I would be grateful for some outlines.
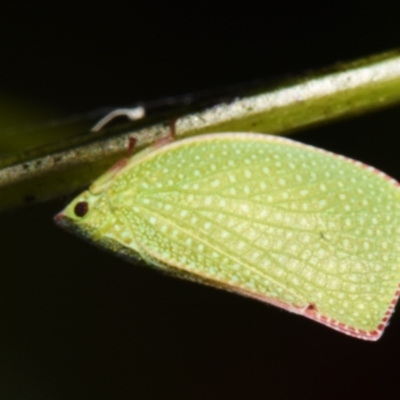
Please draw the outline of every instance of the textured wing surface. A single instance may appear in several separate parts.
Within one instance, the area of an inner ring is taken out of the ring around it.
[[[266,136],[238,134],[234,135],[216,135],[183,141],[155,152],[116,179],[110,199],[111,207],[135,239],[145,256],[190,273],[197,277],[267,301],[303,314],[312,309],[312,318],[340,323],[344,330],[348,327],[368,332],[376,329],[393,303],[400,279],[400,192],[395,183],[378,171],[339,156],[293,142]]]

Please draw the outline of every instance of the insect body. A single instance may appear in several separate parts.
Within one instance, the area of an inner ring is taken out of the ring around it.
[[[399,295],[400,269],[400,192],[398,183],[381,172],[356,161],[290,140],[267,135],[248,133],[216,133],[184,139],[164,146],[147,149],[103,175],[56,217],[56,221],[97,244],[129,259],[142,259],[151,265],[177,276],[222,288],[261,300],[313,319],[339,331],[361,339],[376,340],[381,336]]]

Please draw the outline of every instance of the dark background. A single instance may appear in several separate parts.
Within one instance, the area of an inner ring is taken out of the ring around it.
[[[400,355],[400,313],[396,313],[381,340],[373,343],[350,338],[311,321],[249,299],[167,277],[146,268],[128,264],[110,255],[103,253],[56,227],[51,219],[70,199],[64,199],[0,215],[0,399],[6,399],[259,399],[380,398],[398,395],[398,374]],[[257,79],[293,76],[314,69],[392,49],[399,45],[399,3],[386,1],[355,3],[321,2],[264,2],[262,10],[250,2],[226,5],[205,1],[183,5],[130,2],[103,1],[73,6],[56,2],[45,7],[37,4],[0,6],[0,94],[54,109],[64,116],[106,106],[116,106]],[[400,179],[399,148],[394,140],[399,134],[400,110],[395,108],[296,134],[297,139],[364,161]]]

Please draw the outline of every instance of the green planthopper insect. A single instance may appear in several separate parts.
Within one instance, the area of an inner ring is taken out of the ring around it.
[[[290,140],[262,134],[237,133],[216,133],[188,138],[161,146],[157,144],[116,165],[97,180],[55,217],[57,223],[98,245],[131,260],[141,259],[152,266],[176,276],[221,288],[266,302],[312,319],[343,333],[365,340],[377,340],[382,334],[399,297],[400,267],[400,191],[396,181],[374,168],[344,157]]]

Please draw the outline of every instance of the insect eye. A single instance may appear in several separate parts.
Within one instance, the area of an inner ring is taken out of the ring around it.
[[[74,208],[75,215],[79,217],[84,217],[82,216],[86,215],[89,210],[89,206],[87,202],[85,201],[81,201],[76,204]]]

